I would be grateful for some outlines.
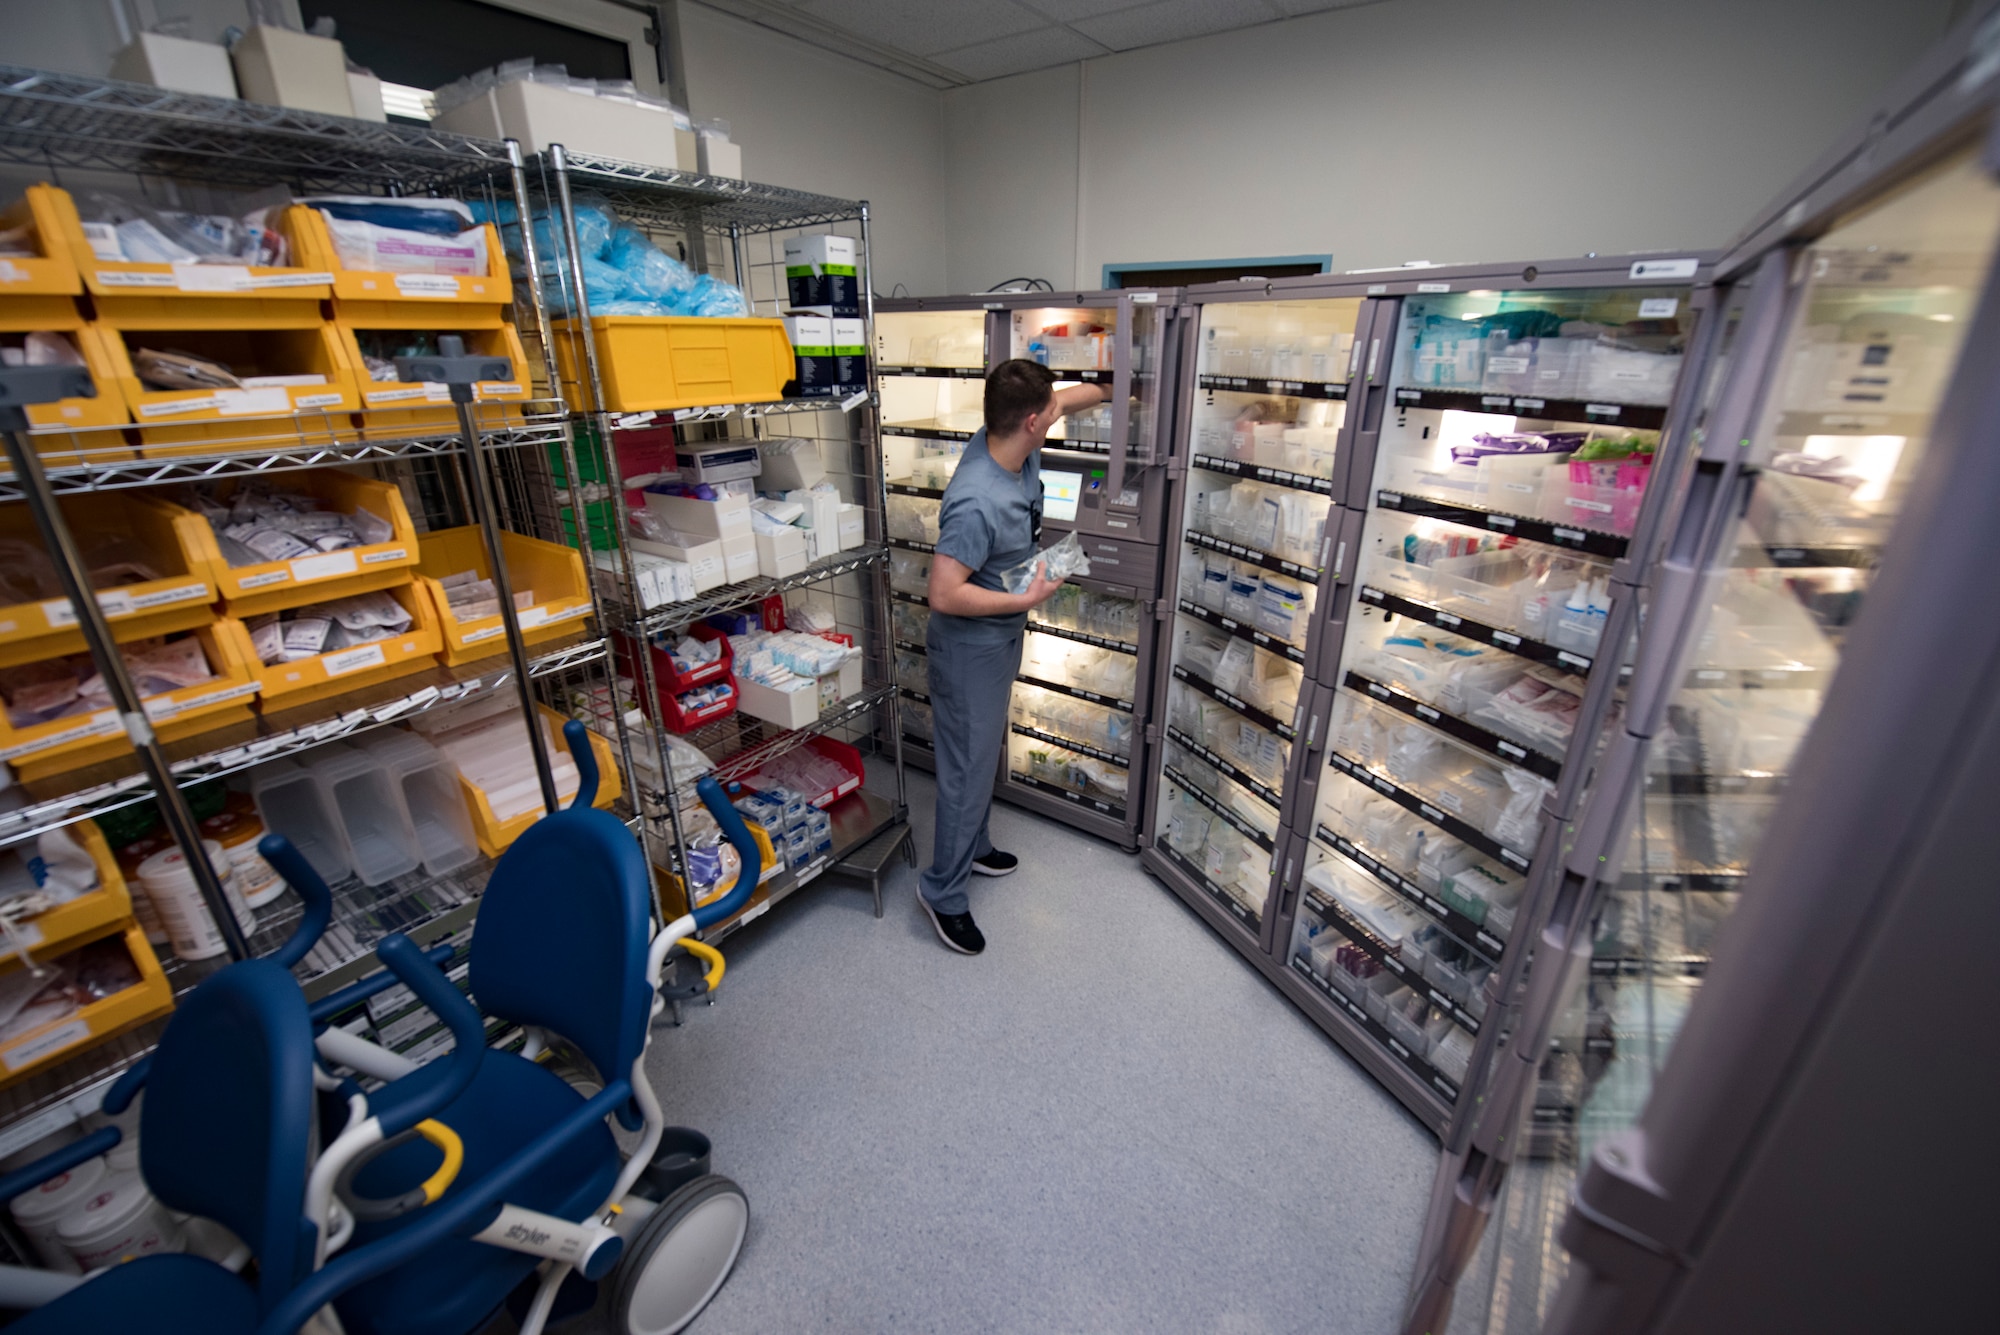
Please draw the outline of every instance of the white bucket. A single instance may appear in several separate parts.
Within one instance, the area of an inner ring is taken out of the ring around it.
[[[94,1158],[23,1193],[11,1203],[11,1211],[16,1222],[37,1254],[50,1269],[72,1274],[81,1274],[81,1269],[58,1238],[57,1231],[62,1218],[90,1196],[106,1177],[107,1170],[101,1159]]]
[[[196,885],[182,850],[178,846],[157,852],[139,865],[139,880],[167,930],[174,953],[183,960],[197,960],[219,956],[227,947]],[[235,871],[218,842],[207,839],[203,842],[237,922],[246,937],[255,930],[254,917],[237,890]]]
[[[182,1251],[184,1243],[180,1226],[135,1175],[106,1178],[61,1220],[56,1236],[83,1272],[155,1253]]]

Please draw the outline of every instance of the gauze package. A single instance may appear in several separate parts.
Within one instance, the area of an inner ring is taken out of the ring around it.
[[[1008,591],[1016,594],[1025,593],[1035,578],[1037,567],[1043,567],[1046,578],[1059,582],[1075,576],[1088,576],[1090,569],[1089,561],[1076,534],[1072,531],[1058,543],[1003,573],[1002,581]]]
[[[324,219],[343,268],[350,270],[473,276],[487,274],[486,233],[477,226],[450,237],[329,216]]]

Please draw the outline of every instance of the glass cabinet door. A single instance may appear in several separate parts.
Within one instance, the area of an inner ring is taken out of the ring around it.
[[[1178,524],[1178,585],[1166,630],[1171,664],[1154,835],[1161,856],[1258,938],[1262,936],[1306,673],[1307,651],[1334,507],[1336,444],[1345,421],[1345,399],[1361,302],[1358,298],[1207,304],[1201,307],[1194,402],[1184,441],[1187,469]]]
[[[1578,1170],[1599,1139],[1637,1119],[1706,970],[1841,657],[1843,639],[1866,596],[1885,539],[1923,462],[1927,438],[2000,236],[2000,190],[1970,157],[1935,171],[1839,225],[1802,254],[1795,269],[1786,336],[1771,368],[1750,449],[1760,471],[1708,606],[1696,613],[1686,671],[1652,747],[1623,847],[1623,871],[1594,906],[1592,954],[1556,1032],[1527,1139],[1533,1156],[1511,1174],[1479,1276],[1468,1278],[1452,1331],[1537,1330],[1569,1263],[1556,1238]]]

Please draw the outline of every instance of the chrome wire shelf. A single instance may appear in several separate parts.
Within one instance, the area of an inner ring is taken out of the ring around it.
[[[868,401],[867,393],[861,392],[843,400],[827,398],[808,398],[737,404],[719,404],[657,412],[614,414],[611,419],[613,431],[660,425],[726,421],[733,418],[748,421],[776,415],[827,412],[846,412]]]
[[[645,612],[636,618],[625,608],[625,621],[637,634],[652,635],[696,622],[709,616],[856,571],[864,570],[886,559],[887,549],[878,545],[850,550],[815,563],[795,575],[773,578],[762,577],[723,586],[692,599]]]
[[[227,775],[264,762],[305,751],[333,739],[348,737],[477,695],[489,694],[513,682],[512,663],[502,655],[454,670],[442,666],[336,697],[325,705],[310,705],[263,715],[249,723],[196,735],[179,745],[202,749],[172,763],[180,787]],[[0,842],[11,842],[144,800],[152,794],[145,775],[133,771],[108,780],[100,777],[108,769],[131,770],[137,765],[133,757],[26,785],[30,803],[0,814]],[[607,641],[592,636],[562,641],[531,659],[531,674],[539,680],[606,659]],[[67,786],[71,790],[46,794],[46,788]],[[342,712],[327,716],[329,706]]]
[[[255,188],[282,180],[304,191],[370,190],[391,179],[409,191],[450,190],[508,170],[506,144],[415,126],[360,120],[164,90],[153,86],[0,65],[0,161],[36,166],[180,176]]]
[[[567,170],[577,194],[602,199],[630,222],[670,228],[737,228],[748,234],[828,224],[860,218],[864,203],[751,182],[703,175],[566,151]]]
[[[313,417],[300,417],[289,436],[249,437],[238,443],[219,442],[213,452],[133,458],[131,449],[90,443],[100,432],[76,432],[78,462],[46,465],[44,472],[57,493],[109,490],[268,473],[343,464],[380,463],[462,454],[462,443],[456,431],[424,434],[394,439],[342,439],[297,428],[313,425]],[[486,437],[487,449],[506,449],[562,443],[567,426],[565,417],[550,416],[495,431]],[[21,485],[11,474],[0,474],[0,501],[22,499]],[[45,450],[55,450],[48,433],[35,436]]]
[[[738,714],[685,735],[685,739],[707,754],[715,765],[714,775],[721,780],[739,779],[816,738],[855,722],[893,697],[897,689],[893,684],[870,683],[859,693],[837,703],[812,722],[799,728],[770,731],[776,726]],[[678,788],[683,805],[697,801],[693,782]],[[663,834],[667,826],[655,817]]]

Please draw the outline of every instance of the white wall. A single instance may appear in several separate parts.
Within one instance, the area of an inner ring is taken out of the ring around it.
[[[745,177],[758,182],[870,202],[876,289],[886,294],[898,282],[917,294],[941,292],[945,286],[944,132],[941,95],[928,87],[693,3],[682,3],[680,13],[689,101],[695,116],[729,120],[733,139],[743,146]]]
[[[1953,0],[1392,0],[1388,2],[1093,60],[1085,64],[945,93],[951,212],[946,275],[950,290],[979,289],[1017,273],[1095,287],[1103,264],[1331,253],[1335,270],[1404,262],[1506,260],[1723,244],[1843,130],[1867,100],[1943,34]],[[1075,179],[1078,152],[1083,157],[1080,237]],[[1080,136],[1076,134],[1078,77],[1085,82]]]

